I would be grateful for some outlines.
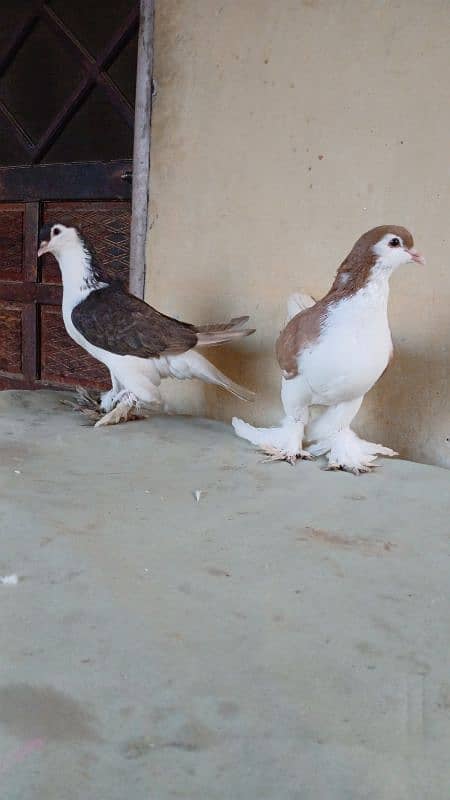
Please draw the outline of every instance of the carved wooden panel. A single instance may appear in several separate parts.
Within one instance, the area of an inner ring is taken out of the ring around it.
[[[59,269],[53,257],[49,256],[43,266],[38,265],[37,256],[38,230],[43,222],[60,222],[78,226],[93,248],[99,263],[110,277],[119,277],[127,282],[129,267],[129,235],[131,208],[129,200],[117,200],[83,201],[52,201],[0,204],[0,389],[17,386],[32,388],[43,386],[70,387],[78,384],[102,388],[108,385],[109,377],[107,370],[70,339],[65,330],[61,314],[61,285]]]
[[[19,204],[11,205],[0,205],[0,280],[15,281],[22,279],[24,206]]]
[[[43,222],[51,224],[56,223],[61,223],[79,228],[96,257],[101,266],[110,278],[119,278],[128,283],[131,211],[129,202],[85,202],[73,203],[50,202],[44,203],[43,214]],[[52,255],[47,255],[42,260],[42,282],[47,283],[61,283],[60,271]]]
[[[109,375],[108,370],[74,342],[66,333],[60,307],[43,305],[40,309],[41,342],[40,355],[40,373],[42,381],[54,384],[73,385],[77,384],[102,388],[108,385]]]
[[[22,316],[23,308],[22,304],[3,302],[0,301],[0,370],[7,373],[20,374],[22,370]]]

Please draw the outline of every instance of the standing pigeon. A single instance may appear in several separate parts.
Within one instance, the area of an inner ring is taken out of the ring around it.
[[[165,316],[140,299],[128,293],[121,282],[109,280],[97,265],[89,248],[77,229],[60,224],[46,225],[41,229],[38,256],[51,252],[58,261],[63,280],[63,317],[67,333],[95,358],[107,366],[111,374],[112,389],[101,396],[101,408],[107,414],[98,421],[97,425],[113,424],[127,418],[131,409],[141,405],[159,408],[162,403],[159,387],[162,378],[171,377],[182,379],[198,378],[207,383],[218,385],[244,400],[253,400],[254,394],[231,380],[210,363],[199,351],[203,347],[229,342],[254,333],[246,325],[248,317],[241,317],[224,324],[196,326]]]
[[[293,296],[287,305],[290,319],[278,338],[276,352],[282,374],[281,396],[285,417],[281,427],[256,428],[236,418],[232,419],[236,434],[259,447],[270,456],[270,460],[285,460],[295,464],[296,459],[328,454],[328,469],[342,469],[356,474],[369,471],[378,454],[390,456],[397,455],[392,449],[360,439],[350,426],[366,394],[386,369],[392,356],[392,342],[387,313],[390,275],[400,265],[413,261],[425,264],[424,259],[413,247],[413,236],[405,228],[394,225],[384,225],[373,229],[361,236],[339,268],[329,292],[318,303],[304,295]],[[309,408],[316,405],[325,407],[320,415],[309,423]],[[303,440],[311,443],[307,451],[303,450]]]

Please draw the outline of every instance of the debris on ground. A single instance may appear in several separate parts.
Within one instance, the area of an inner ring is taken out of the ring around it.
[[[199,502],[201,497],[204,492],[203,490],[195,490],[193,493],[197,503]]]
[[[5,585],[17,585],[19,580],[17,574],[10,574],[12,575],[0,576],[0,584]]]

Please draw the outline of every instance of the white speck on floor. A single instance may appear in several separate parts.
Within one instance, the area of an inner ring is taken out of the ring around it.
[[[18,583],[18,577],[15,573],[10,575],[4,576],[0,576],[0,583],[4,585],[17,585]]]

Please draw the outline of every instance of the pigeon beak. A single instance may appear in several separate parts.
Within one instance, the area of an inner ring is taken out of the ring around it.
[[[425,267],[426,263],[424,256],[418,252],[415,248],[411,248],[407,250],[407,251],[411,257],[411,260],[418,263],[422,264]]]
[[[48,252],[48,248],[49,242],[47,241],[42,241],[39,247],[37,254],[38,257],[42,257],[41,256]]]

